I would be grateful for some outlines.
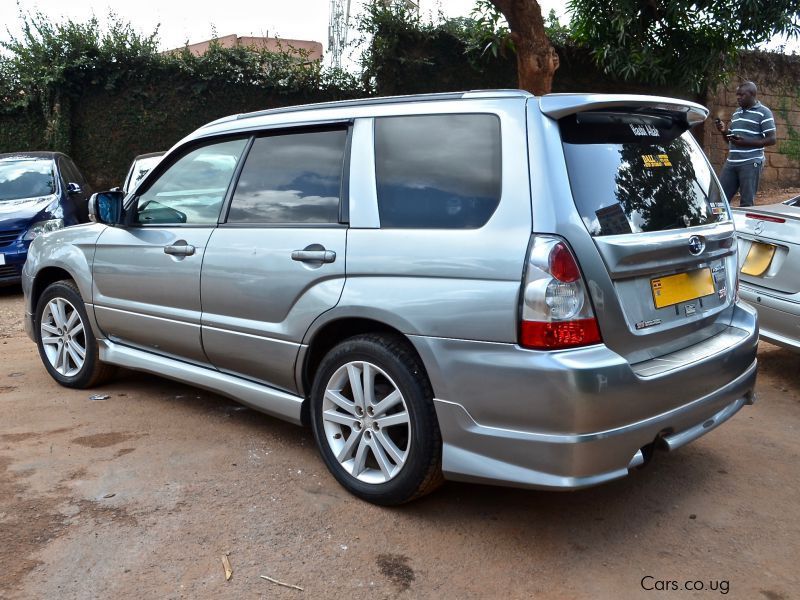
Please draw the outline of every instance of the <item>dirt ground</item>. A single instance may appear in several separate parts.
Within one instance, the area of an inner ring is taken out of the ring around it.
[[[660,453],[646,469],[609,485],[573,493],[546,493],[450,483],[431,496],[397,509],[378,508],[351,497],[338,486],[319,459],[310,432],[249,410],[216,395],[148,375],[125,372],[112,383],[92,391],[67,390],[55,384],[42,367],[34,344],[22,333],[22,296],[19,288],[0,288],[0,598],[487,598],[728,598],[786,600],[800,597],[800,444],[800,356],[762,343],[757,405],[746,407],[727,424],[672,455]],[[227,555],[234,575],[226,582],[222,556]],[[304,588],[300,591],[262,579],[262,575]],[[90,400],[96,393],[108,394],[108,400]]]

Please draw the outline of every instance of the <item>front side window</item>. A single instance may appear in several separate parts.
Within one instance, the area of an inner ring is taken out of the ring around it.
[[[486,114],[465,114],[378,118],[375,122],[375,150],[377,191],[381,228],[419,228],[472,229],[482,227],[498,207],[501,191],[501,142],[499,117]]]
[[[54,165],[52,160],[24,159],[0,161],[0,202],[46,196],[54,194],[56,189]]]
[[[142,224],[214,224],[218,221],[220,210],[238,160],[247,142],[247,139],[237,139],[204,146],[193,150],[183,156],[174,163],[143,193],[139,196],[137,204],[138,222]]]
[[[256,139],[248,155],[233,196],[227,222],[232,223],[297,223],[337,223],[339,219],[339,206],[347,130],[338,130],[292,133],[268,136]]]
[[[592,236],[650,232],[699,226],[729,219],[729,212],[720,189],[702,152],[688,130],[688,124],[669,114],[659,115],[602,112],[598,113],[581,113],[564,118],[560,123],[564,153],[574,200],[586,226]]]

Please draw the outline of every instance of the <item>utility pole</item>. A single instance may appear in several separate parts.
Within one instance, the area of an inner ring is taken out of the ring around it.
[[[347,44],[351,0],[330,0],[329,38],[328,43],[332,61],[333,68],[341,68],[342,57]]]

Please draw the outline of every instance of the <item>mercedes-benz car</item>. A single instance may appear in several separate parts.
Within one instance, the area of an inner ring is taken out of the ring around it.
[[[759,313],[760,337],[769,342],[800,353],[800,196],[779,203],[742,208],[733,210],[739,241],[740,273],[740,293],[743,299],[752,304]]]

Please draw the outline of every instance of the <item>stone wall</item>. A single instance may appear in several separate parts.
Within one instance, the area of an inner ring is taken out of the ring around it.
[[[713,125],[713,118],[718,117],[728,122],[732,113],[738,108],[735,93],[738,84],[746,80],[752,80],[759,88],[758,99],[773,111],[776,122],[778,144],[766,148],[767,162],[762,176],[761,189],[800,186],[800,162],[779,151],[793,138],[789,131],[797,133],[800,129],[800,56],[762,53],[754,53],[743,56],[735,77],[728,83],[709,93],[707,104],[711,112],[703,133],[703,146],[718,173],[727,156],[727,144]]]

